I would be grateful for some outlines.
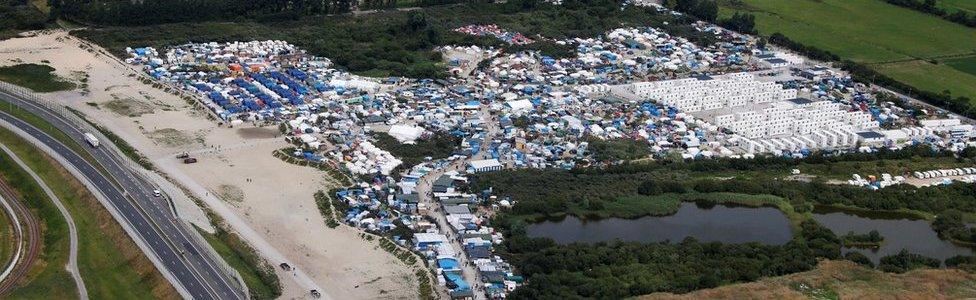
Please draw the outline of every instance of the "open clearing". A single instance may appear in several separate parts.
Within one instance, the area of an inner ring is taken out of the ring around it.
[[[878,0],[823,0],[819,1],[743,0],[743,5],[723,8],[720,15],[727,16],[737,10],[751,12],[756,16],[757,26],[761,34],[768,35],[779,32],[796,41],[832,52],[846,59],[871,64],[879,71],[909,85],[935,92],[950,90],[954,96],[965,96],[976,100],[976,75],[966,73],[945,65],[934,65],[924,61],[949,56],[964,56],[973,54],[976,47],[976,29],[946,21],[935,16],[888,4]],[[959,4],[969,0],[959,0]]]
[[[104,107],[119,115],[133,117],[138,117],[146,114],[150,114],[154,112],[154,108],[149,104],[130,98],[120,98],[113,94],[113,100],[104,103]]]
[[[164,128],[150,131],[148,135],[152,140],[164,146],[172,148],[172,147],[189,146],[193,144],[194,142],[193,138],[187,133],[171,128]]]
[[[860,266],[848,261],[822,261],[815,270],[785,276],[768,278],[756,282],[731,285],[679,295],[661,293],[642,296],[640,299],[824,299],[956,299],[976,297],[976,275],[955,269],[920,269],[901,274],[886,273]]]

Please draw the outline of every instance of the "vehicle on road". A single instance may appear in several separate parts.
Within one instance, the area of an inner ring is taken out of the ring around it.
[[[189,164],[196,163],[197,161],[197,159],[192,157],[186,157],[188,158],[184,158],[183,161],[184,164]]]
[[[156,189],[153,190],[153,195],[156,197],[161,197],[162,195],[160,190]]]
[[[96,148],[100,145],[99,140],[92,134],[88,132],[84,133],[84,138],[87,143],[91,145],[91,147]]]

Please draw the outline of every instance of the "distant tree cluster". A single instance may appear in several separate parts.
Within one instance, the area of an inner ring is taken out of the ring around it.
[[[839,240],[827,229],[811,221],[803,223],[800,236],[781,246],[762,245],[757,243],[739,244],[704,243],[688,238],[675,244],[666,242],[649,244],[616,242],[612,243],[556,245],[547,239],[533,239],[517,233],[507,240],[504,246],[518,270],[529,278],[526,284],[511,295],[511,299],[566,299],[585,298],[618,299],[657,292],[683,293],[738,282],[754,281],[762,277],[783,275],[812,269],[816,265],[818,257],[840,258]]]
[[[26,0],[9,0],[5,1],[0,1],[0,32],[18,30],[30,30],[43,29],[49,18],[49,17],[34,7]]]
[[[898,254],[886,256],[881,258],[878,266],[882,271],[896,273],[903,273],[913,269],[929,267],[927,268],[936,268],[940,267],[942,262],[937,259],[911,253],[903,249]]]
[[[976,227],[967,226],[966,222],[964,220],[963,212],[955,209],[951,209],[943,212],[936,217],[932,224],[933,229],[938,233],[941,238],[954,240],[967,243],[976,244]]]
[[[590,138],[588,148],[593,154],[595,160],[601,162],[610,162],[627,161],[649,157],[651,154],[650,148],[647,141],[626,138],[614,139],[608,139]]]
[[[304,15],[348,13],[355,2],[351,0],[144,0],[140,1],[114,0],[95,1],[91,0],[61,0],[52,2],[52,8],[60,12],[61,16],[80,22],[104,25],[146,25],[181,22],[228,20],[259,20],[263,21],[276,20],[292,20]]]
[[[746,34],[758,34],[758,30],[756,29],[756,25],[755,16],[751,14],[745,13],[735,12],[730,18],[721,20],[720,19],[719,24],[727,29]]]
[[[510,196],[520,203],[512,209],[516,215],[558,215],[573,207],[585,207],[596,202],[611,202],[623,197],[642,195],[653,196],[668,193],[698,192],[703,193],[726,192],[753,195],[773,195],[785,198],[800,212],[809,211],[814,204],[839,204],[877,210],[909,209],[937,213],[950,209],[976,213],[976,186],[964,184],[916,188],[908,185],[900,185],[874,191],[859,187],[818,182],[805,182],[776,180],[763,182],[739,179],[719,180],[710,179],[678,180],[669,175],[680,172],[694,172],[707,173],[737,171],[779,171],[788,170],[800,164],[825,164],[841,162],[952,156],[952,152],[940,152],[924,145],[895,151],[885,150],[872,154],[852,153],[833,155],[814,153],[803,159],[761,156],[754,159],[730,159],[722,158],[673,162],[658,160],[648,163],[625,164],[603,168],[586,168],[570,170],[507,170],[476,175],[471,181],[476,191],[492,187],[498,195]]]
[[[890,4],[904,7],[918,11],[938,16],[946,20],[970,27],[976,27],[976,16],[968,13],[962,10],[957,10],[951,13],[938,6],[938,1],[934,0],[885,0]]]
[[[849,247],[874,247],[879,246],[883,242],[884,238],[877,230],[872,230],[865,234],[858,234],[852,231],[849,232],[841,237],[844,246]]]
[[[696,17],[702,20],[713,23],[717,20],[719,7],[715,0],[674,0],[672,1],[668,1],[669,6],[673,9]]]
[[[376,146],[389,152],[403,161],[403,166],[409,168],[423,161],[425,157],[430,157],[433,159],[440,159],[449,157],[457,149],[461,142],[461,139],[446,133],[437,133],[427,138],[419,139],[413,144],[405,144],[400,142],[393,137],[386,133],[379,132],[372,135],[376,140]]]

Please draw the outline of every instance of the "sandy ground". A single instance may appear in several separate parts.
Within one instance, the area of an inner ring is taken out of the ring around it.
[[[201,187],[199,198],[233,195],[231,201],[222,202],[229,208],[210,207],[219,213],[223,211],[231,212],[253,231],[236,228],[252,245],[255,238],[265,241],[254,246],[274,265],[278,265],[276,253],[282,255],[335,299],[416,298],[416,281],[410,269],[379,248],[376,243],[362,240],[354,229],[343,227],[332,229],[327,228],[314,203],[313,192],[326,189],[324,173],[308,168],[287,164],[270,155],[273,150],[288,146],[274,129],[217,127],[205,113],[192,108],[181,99],[130,77],[123,66],[98,51],[89,51],[63,31],[33,37],[13,39],[0,42],[0,65],[23,63],[45,63],[55,67],[58,75],[76,80],[83,89],[54,94],[129,142],[169,176],[183,183]],[[283,298],[301,298],[307,295],[306,285],[298,275],[277,269],[285,290]],[[200,160],[195,164],[182,164],[173,156],[186,151]],[[140,102],[134,105],[118,105],[118,99]]]

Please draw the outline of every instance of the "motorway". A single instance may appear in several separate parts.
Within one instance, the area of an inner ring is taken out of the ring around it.
[[[101,173],[98,169],[69,148],[37,128],[6,113],[0,112],[0,120],[10,123],[60,155],[103,195],[112,206],[109,210],[117,211],[122,218],[119,222],[129,233],[138,235],[131,238],[141,241],[152,253],[146,254],[157,259],[156,266],[166,268],[160,272],[173,275],[170,281],[195,299],[245,299],[246,292],[239,282],[221,268],[220,258],[208,255],[204,247],[210,247],[189,236],[193,233],[171,213],[165,199],[153,196],[154,186],[141,178],[135,169],[125,167],[126,163],[106,146],[88,148],[91,155],[108,174]],[[40,117],[71,137],[79,144],[87,146],[83,139],[84,131],[48,108],[5,91],[0,91],[0,105],[15,105]]]

